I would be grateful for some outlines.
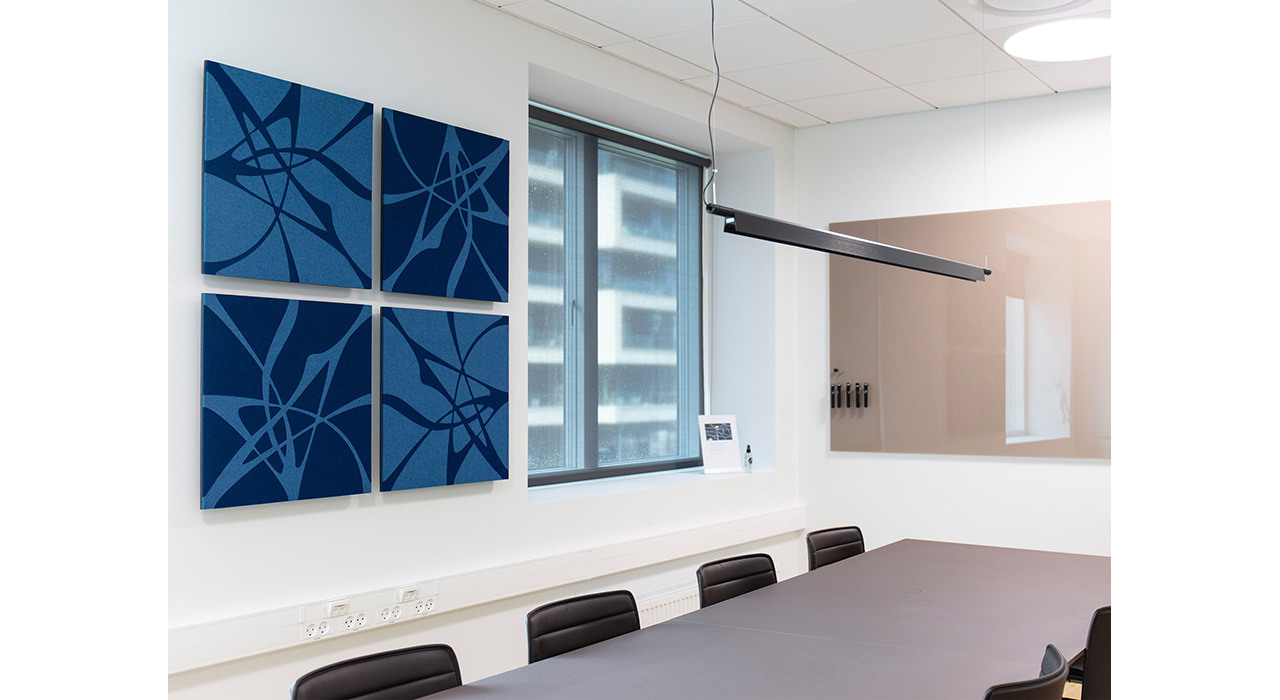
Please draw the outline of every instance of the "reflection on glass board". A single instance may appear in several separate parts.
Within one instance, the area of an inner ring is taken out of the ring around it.
[[[983,262],[994,272],[985,282],[969,283],[833,255],[830,260],[831,362],[844,380],[877,384],[878,400],[869,407],[843,407],[831,409],[831,449],[851,451],[1098,458],[1110,458],[1110,202],[1085,203],[838,223],[831,230],[958,260]]]

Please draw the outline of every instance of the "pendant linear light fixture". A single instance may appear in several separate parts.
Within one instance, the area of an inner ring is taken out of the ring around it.
[[[813,228],[716,204],[714,182],[716,173],[714,137],[712,126],[712,116],[720,79],[720,71],[715,48],[715,1],[711,0],[711,41],[713,60],[715,64],[715,85],[708,114],[708,131],[711,148],[711,175],[703,191],[703,200],[707,213],[725,218],[725,232],[812,250],[845,256],[970,281],[982,281],[993,272],[987,268],[826,230]],[[712,193],[712,202],[705,200],[708,188]]]
[[[982,267],[831,231],[813,228],[709,203],[707,212],[725,218],[725,232],[817,251],[830,253],[970,281],[983,281],[993,271]]]

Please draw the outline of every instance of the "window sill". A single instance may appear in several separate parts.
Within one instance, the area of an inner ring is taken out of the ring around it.
[[[1036,442],[1040,442],[1054,440],[1066,439],[1067,436],[1028,435],[1021,435],[1019,436],[1010,436],[1006,437],[1006,445]]]
[[[737,478],[767,471],[757,466],[753,472],[706,474],[701,466],[661,472],[630,475],[532,487],[528,488],[528,504],[534,505],[638,491],[669,486]]]

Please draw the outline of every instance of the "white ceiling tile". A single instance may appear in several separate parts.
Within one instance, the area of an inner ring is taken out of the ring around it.
[[[709,28],[711,20],[710,5],[704,1],[678,0],[552,0],[558,5],[638,39],[643,39]],[[737,0],[717,0],[715,6],[716,27],[764,18],[761,13]]]
[[[599,47],[631,41],[631,38],[596,22],[576,14],[545,0],[526,0],[526,1],[504,6],[502,10],[539,25],[578,39],[592,45]]]
[[[716,52],[722,74],[742,70],[780,63],[788,63],[830,56],[831,52],[772,20],[766,19],[716,27]],[[706,29],[652,39],[647,42],[658,48],[711,71],[714,69],[710,30]]]
[[[755,107],[751,110],[797,128],[802,128],[821,125],[827,122],[783,103],[773,103]]]
[[[1033,73],[1055,90],[1059,92],[1111,86],[1111,57],[1104,57],[1090,60],[1054,63],[1036,63],[1027,65],[1027,70]]]
[[[852,0],[750,0],[754,7],[768,15],[776,17],[826,6],[847,3]]]
[[[897,88],[882,89],[796,101],[791,104],[797,108],[830,122],[838,122],[931,110],[931,106]]]
[[[787,101],[887,87],[888,83],[842,57],[832,56],[827,58],[773,66],[768,66],[727,74],[733,80],[773,98],[773,101]]]
[[[776,102],[778,98],[767,96],[757,92],[722,76],[718,90],[716,89],[714,75],[708,75],[682,81],[703,91],[710,95],[714,90],[718,99],[723,99],[745,107],[751,107]]]
[[[1024,69],[1020,69],[952,78],[902,86],[903,89],[938,108],[946,108],[1050,94],[1054,92],[1040,80]]]
[[[603,47],[604,51],[616,55],[643,67],[679,80],[683,80],[708,75],[708,71],[639,41],[630,42]]]
[[[908,84],[1016,68],[1020,65],[977,33],[847,55],[849,59],[873,73],[895,84]]]
[[[936,0],[857,0],[779,16],[779,20],[837,53],[845,54],[925,41],[975,32],[973,28]]]

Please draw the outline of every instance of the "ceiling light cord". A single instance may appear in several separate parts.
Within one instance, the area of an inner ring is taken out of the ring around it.
[[[712,124],[712,117],[720,82],[720,71],[715,42],[715,0],[710,0],[711,10],[711,45],[715,70],[715,81],[707,119],[708,133],[710,145],[710,175],[702,193],[703,204],[707,211],[711,211],[716,202],[715,179],[717,173],[716,162],[716,153],[714,135]],[[711,198],[708,202],[707,195],[708,188],[711,193]]]

